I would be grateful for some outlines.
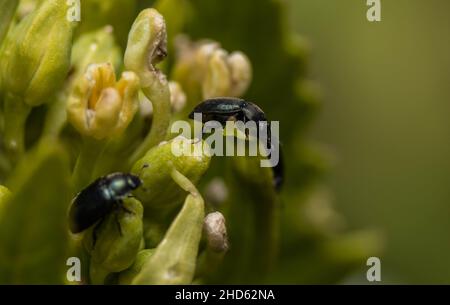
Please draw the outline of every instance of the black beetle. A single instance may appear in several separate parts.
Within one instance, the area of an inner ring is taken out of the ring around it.
[[[102,219],[112,211],[114,207],[122,207],[122,200],[132,191],[138,188],[142,183],[139,177],[131,174],[119,173],[115,173],[99,178],[84,189],[73,199],[69,212],[69,226],[72,233],[78,233],[83,231]]]
[[[204,123],[210,121],[217,121],[223,125],[225,125],[227,121],[241,121],[245,123],[249,121],[253,121],[257,123],[262,122],[267,122],[266,116],[262,109],[253,103],[246,101],[242,99],[226,97],[220,97],[205,100],[194,108],[194,110],[190,113],[189,118],[194,119],[194,114],[199,112],[202,116],[202,122]],[[284,176],[284,170],[281,149],[279,144],[279,161],[277,165],[273,167],[274,181],[274,186],[277,191],[279,191],[282,185]],[[271,136],[270,125],[267,131],[267,142],[269,148],[273,149],[271,142]]]
[[[196,106],[189,116],[189,118],[194,119],[194,113],[202,113],[202,120],[205,122],[213,120],[217,121],[223,124],[230,120],[241,121],[245,122],[250,121],[260,122],[261,121],[267,121],[264,112],[256,105],[241,99],[223,97],[217,98],[208,99]]]

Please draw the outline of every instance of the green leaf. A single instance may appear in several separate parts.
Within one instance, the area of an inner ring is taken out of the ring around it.
[[[0,218],[0,284],[58,284],[63,283],[63,278],[68,242],[68,235],[66,211],[71,198],[69,166],[67,156],[58,144],[53,142],[49,143],[43,142],[43,144],[28,154],[18,166],[14,172],[8,184],[12,194],[9,200],[4,204]]]

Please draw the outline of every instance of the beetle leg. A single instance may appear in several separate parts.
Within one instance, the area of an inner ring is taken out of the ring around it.
[[[126,208],[121,201],[117,201],[116,203],[115,216],[115,221],[117,225],[118,229],[120,235],[123,236],[123,233],[121,225],[118,217],[120,211],[124,211],[126,213],[135,215],[133,214],[136,214],[132,211]]]
[[[115,205],[115,209],[114,214],[115,220],[120,236],[123,236],[123,231],[118,217],[119,215],[120,210],[122,210],[126,212],[127,213],[132,213],[131,211],[124,207],[123,203],[120,201],[116,201]]]
[[[123,233],[121,225],[118,218],[118,214],[116,211],[115,216],[115,221],[118,227],[118,229],[120,236],[123,236]]]
[[[150,167],[150,164],[146,163],[145,162],[141,168],[140,172],[138,176],[141,177],[142,177],[142,174],[143,170]],[[139,187],[147,193],[150,190],[146,188],[142,185]]]

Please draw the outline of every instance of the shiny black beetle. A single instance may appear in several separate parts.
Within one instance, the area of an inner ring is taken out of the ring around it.
[[[99,178],[84,189],[74,198],[69,211],[69,226],[72,233],[78,233],[83,231],[102,219],[112,211],[116,207],[122,207],[122,199],[128,196],[130,192],[138,188],[142,183],[139,177],[131,174],[119,173],[114,173],[109,175]]]
[[[253,103],[246,101],[242,99],[226,97],[219,97],[205,100],[194,108],[194,110],[190,113],[189,118],[194,119],[194,114],[199,112],[202,116],[202,122],[205,123],[209,121],[217,121],[223,125],[225,125],[227,121],[233,120],[234,121],[241,121],[245,123],[249,121],[253,121],[257,123],[267,121],[266,116],[262,109]],[[279,151],[279,163],[272,168],[274,176],[274,186],[277,191],[279,191],[282,185],[284,176],[284,168],[282,154],[280,145],[278,145]],[[273,148],[271,141],[271,135],[270,128],[267,129],[267,137],[268,147]]]
[[[263,121],[267,121],[265,114],[258,106],[250,102],[241,99],[224,97],[222,98],[216,98],[208,99],[196,106],[189,116],[189,118],[194,119],[194,113],[201,113],[203,122],[214,120],[224,124],[230,120],[241,121],[245,122],[252,121],[258,122]]]

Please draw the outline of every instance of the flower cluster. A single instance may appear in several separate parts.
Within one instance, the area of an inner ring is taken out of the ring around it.
[[[316,108],[316,96],[303,79],[304,49],[295,45],[292,33],[284,33],[282,1],[250,0],[248,5],[239,0],[220,1],[202,0],[158,0],[151,9],[148,0],[81,0],[81,23],[67,18],[68,0],[7,0],[0,3],[0,284],[189,284],[279,282],[293,278],[300,282],[309,279],[297,266],[319,266],[311,278],[324,278],[321,269],[348,270],[368,255],[362,249],[365,244],[378,249],[379,236],[371,231],[340,237],[341,219],[321,196],[308,197],[312,181],[317,181],[325,166],[322,159],[302,145],[293,145],[302,134],[296,127],[304,124]],[[281,195],[274,187],[274,174],[271,169],[259,167],[261,157],[212,158],[204,139],[192,139],[168,132],[174,120],[189,120],[189,113],[207,98],[250,98],[258,114],[263,112],[256,104],[260,104],[273,115],[291,113],[301,118],[284,120],[289,128],[285,147],[290,155],[288,171],[299,185],[292,185]],[[82,232],[71,232],[71,210],[80,207],[78,221],[88,224]],[[182,151],[200,148],[200,156],[181,153],[178,157],[172,153],[174,143]],[[281,276],[285,270],[296,270],[295,275]],[[225,11],[234,12],[227,21],[222,17]],[[74,257],[82,263],[69,269]],[[132,177],[140,183],[130,184],[124,177]],[[281,210],[281,197],[286,195],[286,206]],[[287,106],[279,103],[280,99],[295,102]],[[264,20],[260,27],[247,27]]]

